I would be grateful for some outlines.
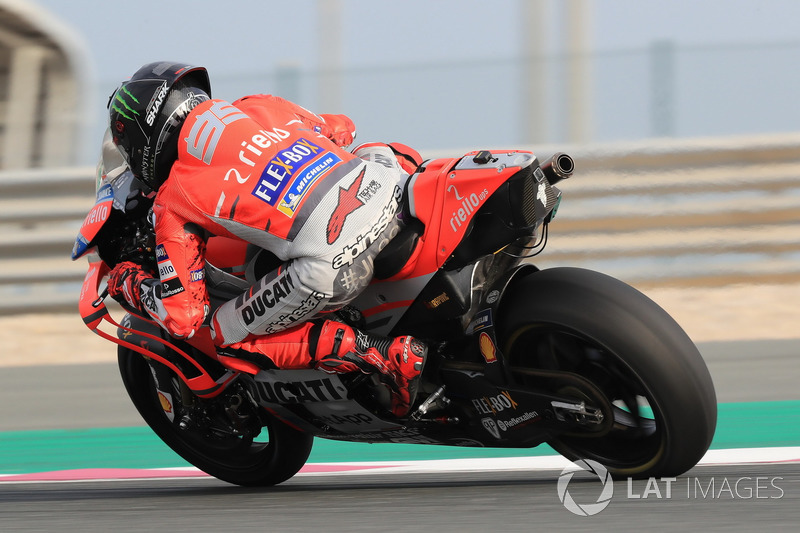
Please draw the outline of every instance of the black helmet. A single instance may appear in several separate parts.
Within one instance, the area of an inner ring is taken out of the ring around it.
[[[181,63],[165,62],[155,62],[143,66],[127,81],[123,82],[111,96],[108,105],[113,141],[124,157],[133,173],[155,192],[165,180],[177,156],[177,144],[179,131],[188,114],[196,105],[210,98],[210,83],[206,69]]]

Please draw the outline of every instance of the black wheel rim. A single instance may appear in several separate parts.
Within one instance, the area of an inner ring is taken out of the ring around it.
[[[227,471],[234,470],[248,473],[271,459],[273,452],[270,440],[271,430],[268,423],[256,438],[229,434],[219,431],[210,431],[205,424],[187,429],[181,428],[179,424],[184,412],[181,395],[182,391],[177,378],[173,376],[169,383],[169,392],[172,397],[172,406],[175,416],[169,416],[162,405],[156,385],[152,379],[148,380],[151,386],[150,396],[153,400],[151,407],[159,416],[158,433],[168,443],[175,442],[184,452],[193,454],[204,463]],[[174,450],[183,456],[179,449]]]
[[[557,325],[540,324],[521,327],[508,338],[506,353],[513,367],[576,373],[592,382],[607,398],[612,410],[603,414],[613,417],[614,421],[609,430],[600,434],[572,432],[549,442],[557,451],[571,458],[591,459],[603,464],[617,474],[632,474],[649,468],[658,462],[663,454],[665,438],[665,429],[662,417],[652,395],[637,374],[616,354],[597,341],[581,333]],[[543,387],[540,379],[520,374],[516,376],[523,386]],[[576,396],[575,402],[587,399]],[[552,392],[564,393],[563,389]]]

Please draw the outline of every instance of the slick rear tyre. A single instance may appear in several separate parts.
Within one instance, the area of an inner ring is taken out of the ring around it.
[[[501,347],[512,368],[574,373],[590,381],[595,392],[582,393],[578,387],[562,387],[552,392],[603,407],[607,422],[595,428],[566,432],[548,442],[553,448],[571,460],[592,459],[602,464],[616,477],[676,476],[695,466],[708,449],[715,431],[717,415],[716,397],[710,374],[695,345],[675,321],[660,307],[640,292],[618,280],[596,272],[574,268],[554,268],[536,272],[517,280],[504,296],[498,320]],[[524,384],[533,387],[546,387],[548,383],[523,372],[515,374]],[[598,390],[603,400],[598,403]]]
[[[170,448],[188,462],[210,475],[227,482],[243,486],[271,486],[289,479],[302,468],[311,452],[313,437],[272,418],[257,437],[249,438],[218,434],[210,435],[209,428],[184,429],[180,427],[178,413],[181,391],[177,378],[165,367],[154,362],[161,377],[166,372],[172,379],[159,379],[160,389],[170,388],[171,404],[168,409],[164,407],[162,395],[157,390],[149,362],[139,354],[120,346],[118,353],[118,362],[122,380],[133,403],[147,424]]]

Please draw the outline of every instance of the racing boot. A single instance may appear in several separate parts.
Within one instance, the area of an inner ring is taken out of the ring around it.
[[[315,352],[315,367],[323,371],[341,373],[359,371],[367,374],[378,373],[387,378],[392,389],[392,411],[395,416],[402,417],[408,414],[416,395],[419,379],[427,354],[427,347],[421,342],[410,336],[391,338],[365,333],[339,322],[327,321],[322,324]]]

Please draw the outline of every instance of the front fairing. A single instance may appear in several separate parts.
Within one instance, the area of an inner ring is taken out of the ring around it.
[[[142,195],[143,185],[128,169],[116,176],[100,181],[95,204],[87,215],[80,229],[72,250],[71,256],[73,260],[80,258],[97,245],[97,238],[103,228],[107,227],[113,211],[117,211],[123,214],[135,208],[141,208],[141,201],[146,198]]]
[[[95,204],[85,218],[83,223],[80,228],[74,244],[71,256],[72,260],[76,260],[86,254],[93,246],[93,241],[103,226],[110,217],[113,206],[114,194],[113,189],[109,183],[100,187],[97,192],[97,196]]]

